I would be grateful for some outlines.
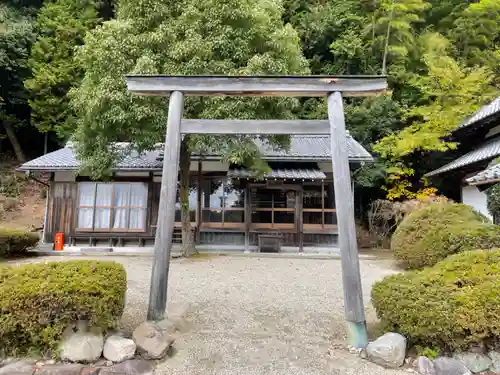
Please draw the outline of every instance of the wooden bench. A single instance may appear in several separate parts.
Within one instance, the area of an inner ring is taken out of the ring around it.
[[[265,252],[276,253],[281,252],[282,242],[282,238],[281,234],[277,233],[271,233],[267,234],[258,234],[258,248],[259,252]]]

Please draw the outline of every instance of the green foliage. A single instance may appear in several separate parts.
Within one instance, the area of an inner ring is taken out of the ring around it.
[[[468,344],[497,339],[500,335],[500,295],[498,291],[500,287],[500,250],[478,250],[454,255],[438,263],[433,267],[418,271],[412,271],[387,277],[373,286],[372,293],[372,301],[378,316],[389,328],[405,335],[411,344],[453,350],[466,348]]]
[[[92,173],[97,176],[108,172],[122,150],[109,148],[113,141],[130,140],[140,150],[153,148],[155,143],[163,141],[166,121],[167,107],[163,98],[134,96],[126,90],[124,75],[131,73],[156,74],[302,74],[308,72],[307,63],[301,52],[298,36],[290,25],[284,26],[281,21],[282,9],[275,3],[266,1],[234,0],[221,4],[215,0],[201,1],[188,0],[172,2],[155,1],[151,2],[122,0],[118,7],[116,20],[106,22],[87,35],[85,43],[76,56],[85,71],[82,84],[72,92],[72,105],[76,112],[78,128],[73,138],[78,141],[78,151],[87,166],[92,166]],[[290,98],[260,98],[186,97],[184,118],[293,118],[298,102]],[[228,162],[251,164],[260,157],[251,137],[232,137],[189,136],[183,140],[188,144],[187,150],[208,151],[216,148]],[[281,136],[267,138],[268,143],[287,148],[289,139]],[[154,6],[155,12],[143,11]]]
[[[24,229],[0,226],[0,258],[6,258],[24,253],[29,249],[37,245],[39,241],[39,237],[38,233],[29,232]]]
[[[419,268],[425,266],[431,266],[451,254],[474,249],[484,249],[500,247],[500,227],[489,223],[487,218],[473,210],[467,205],[452,203],[436,203],[421,208],[407,215],[398,226],[391,240],[391,248],[396,259],[400,261],[408,268]]]
[[[105,261],[68,261],[0,267],[0,339],[2,343],[2,349],[6,354],[21,353],[34,349],[43,353],[50,351],[55,352],[63,331],[77,320],[87,320],[91,326],[105,329],[115,326],[123,313],[127,284],[126,271],[121,264]]]
[[[500,217],[500,184],[497,183],[491,187],[486,190],[487,200],[487,207],[489,212],[495,220],[495,223]]]
[[[30,104],[33,124],[42,132],[55,131],[62,137],[71,136],[71,113],[68,102],[67,94],[70,89],[78,84],[82,75],[82,71],[73,57],[74,50],[79,45],[83,44],[83,39],[86,32],[93,29],[99,22],[97,11],[99,2],[95,0],[57,0],[46,2],[39,12],[34,26],[38,36],[30,52],[29,66],[34,76],[25,81],[25,85],[31,96]]]
[[[19,160],[25,159],[23,152],[18,146],[18,142],[15,129],[24,126],[28,123],[29,115],[29,108],[26,101],[26,93],[23,85],[23,81],[30,73],[27,63],[29,49],[34,38],[31,22],[31,17],[20,10],[5,4],[0,4],[0,129],[4,128],[9,139],[16,153]]]
[[[418,356],[423,356],[427,357],[432,360],[438,358],[441,352],[439,348],[424,347],[418,346],[417,347],[417,352]]]

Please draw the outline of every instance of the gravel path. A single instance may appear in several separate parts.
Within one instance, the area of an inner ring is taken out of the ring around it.
[[[340,260],[328,260],[272,258],[253,258],[221,256],[174,260],[171,265],[169,288],[169,306],[185,306],[187,325],[174,345],[176,352],[174,356],[157,365],[156,375],[198,374],[237,375],[263,374],[304,375],[336,374],[351,375],[359,374],[390,375],[409,374],[405,371],[386,370],[347,352],[343,313],[343,297]],[[146,317],[152,257],[116,257],[108,256],[100,259],[119,261],[127,268],[129,282],[126,310],[122,320],[124,328],[131,329]],[[375,322],[375,314],[368,301],[372,283],[395,272],[389,261],[375,260],[361,260],[361,267],[368,324]],[[41,257],[28,262],[51,261],[69,259],[56,257]],[[86,260],[92,257],[77,257]]]

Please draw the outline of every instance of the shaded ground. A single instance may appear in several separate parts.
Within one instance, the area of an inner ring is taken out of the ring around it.
[[[177,306],[182,305],[187,307],[186,319],[188,324],[175,344],[176,355],[157,365],[156,375],[191,374],[245,375],[250,374],[331,374],[395,374],[405,374],[405,371],[387,370],[363,360],[345,350],[346,345],[343,315],[343,299],[340,260],[267,258],[248,258],[224,256],[213,257],[206,256],[193,260],[173,260],[171,267],[169,289],[169,303]],[[145,318],[149,293],[149,285],[152,259],[148,257],[116,257],[106,256],[104,260],[114,260],[124,264],[128,271],[129,285],[126,310],[121,324],[129,330]],[[373,282],[395,272],[390,260],[362,260],[361,265],[368,324],[374,324],[375,314],[369,303],[369,293]],[[32,262],[64,260],[58,257],[44,257],[28,260]]]

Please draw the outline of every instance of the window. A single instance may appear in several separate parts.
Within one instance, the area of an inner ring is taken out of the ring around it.
[[[204,227],[233,227],[231,228],[243,227],[244,223],[244,189],[239,186],[240,181],[210,179],[203,182],[203,198],[202,219]]]
[[[79,184],[78,230],[99,231],[144,231],[146,227],[147,200],[148,190],[146,183],[106,183],[84,182]]]
[[[334,191],[332,182],[323,183],[320,185],[309,185],[304,186],[303,211],[303,223],[305,229],[324,229],[336,225],[336,213],[334,201]]]
[[[296,193],[292,190],[285,191],[276,189],[252,188],[251,191],[252,213],[252,223],[255,228],[291,228],[295,226],[295,204]]]

